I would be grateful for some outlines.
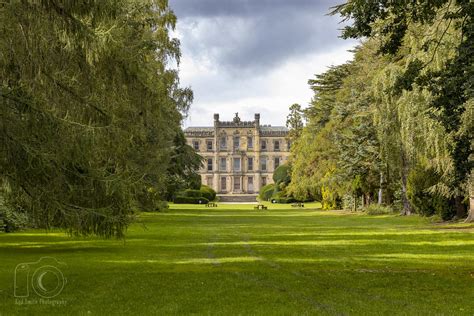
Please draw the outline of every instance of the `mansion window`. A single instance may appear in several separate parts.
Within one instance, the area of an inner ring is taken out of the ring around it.
[[[279,157],[275,157],[274,160],[274,169],[278,168],[281,162],[281,158]]]
[[[240,177],[234,177],[234,191],[238,191],[241,190],[241,181]]]
[[[249,157],[247,160],[247,167],[248,171],[253,171],[253,157]]]
[[[222,171],[226,171],[227,168],[226,163],[226,159],[225,157],[221,157],[220,159],[219,170]]]
[[[267,142],[266,140],[262,140],[261,143],[261,150],[266,150],[267,148]]]
[[[280,142],[281,141],[278,140],[274,141],[274,151],[280,151]]]
[[[260,161],[261,163],[261,171],[267,171],[267,158],[265,157],[261,157]]]
[[[226,136],[222,136],[220,139],[220,149],[226,149],[227,147],[227,140]]]
[[[253,177],[248,177],[247,183],[248,185],[247,184],[247,189],[249,192],[253,192],[254,189],[253,184]]]
[[[261,185],[262,187],[266,185],[267,185],[267,177],[262,177],[261,180]]]
[[[291,147],[291,141],[288,140],[287,143],[287,151],[290,151]]]
[[[235,136],[233,140],[233,143],[234,149],[239,149],[240,147],[240,138],[239,136]]]
[[[221,191],[226,191],[227,189],[227,181],[226,177],[221,177],[220,181],[221,183]]]
[[[208,140],[207,139],[206,144],[207,151],[212,151],[213,149],[213,142],[212,140]]]
[[[241,159],[239,158],[235,158],[234,157],[233,162],[234,171],[241,171]]]
[[[208,158],[207,161],[207,170],[209,171],[213,171],[213,160],[212,158]]]
[[[193,146],[194,150],[199,151],[199,141],[197,140],[193,140]]]
[[[211,177],[207,177],[207,184],[209,187],[213,187],[213,178]]]
[[[248,138],[247,136],[247,148],[253,148],[253,137],[249,136]]]

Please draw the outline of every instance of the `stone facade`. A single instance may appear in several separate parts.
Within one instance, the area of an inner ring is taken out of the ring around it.
[[[255,114],[254,121],[241,121],[237,113],[232,121],[219,121],[219,114],[214,114],[214,127],[189,127],[184,130],[187,141],[204,159],[204,166],[200,171],[202,178],[202,183],[211,187],[220,194],[249,194],[258,193],[261,187],[273,182],[272,176],[275,168],[287,161],[289,154],[288,128],[281,126],[260,125],[260,114]]]

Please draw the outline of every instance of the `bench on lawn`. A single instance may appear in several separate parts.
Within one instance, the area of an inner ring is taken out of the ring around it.
[[[268,209],[267,206],[266,206],[262,204],[259,204],[253,208],[256,210],[266,210]]]
[[[217,207],[218,206],[217,203],[213,202],[210,202],[206,204],[206,207]]]
[[[298,203],[294,203],[290,206],[294,207],[297,207],[304,208],[304,203],[300,202],[296,202]]]

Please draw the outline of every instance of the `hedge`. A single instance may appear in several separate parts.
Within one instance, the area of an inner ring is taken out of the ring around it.
[[[209,203],[209,200],[207,198],[203,197],[193,197],[181,196],[177,196],[176,198],[175,196],[174,203],[177,204],[205,204]]]
[[[210,201],[214,201],[216,198],[216,191],[214,191],[211,187],[204,185],[202,185],[200,189],[200,191],[203,197],[207,198]]]
[[[202,192],[199,190],[190,189],[186,189],[183,193],[178,194],[178,195],[187,197],[191,197],[198,198],[203,196]]]

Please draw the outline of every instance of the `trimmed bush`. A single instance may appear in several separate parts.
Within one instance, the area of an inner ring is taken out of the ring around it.
[[[209,200],[207,198],[203,197],[193,197],[181,196],[177,196],[176,198],[175,196],[174,203],[177,204],[205,204],[209,203]]]
[[[273,194],[275,189],[275,185],[273,184],[268,184],[266,185],[260,189],[259,195],[259,199],[263,201],[269,201]]]
[[[210,201],[214,201],[216,198],[216,191],[211,188],[211,187],[204,185],[202,185],[200,189],[200,191],[203,197],[207,198]]]
[[[203,196],[202,192],[199,190],[190,189],[186,189],[185,191],[177,195],[179,195],[187,197],[193,197],[198,198]]]

